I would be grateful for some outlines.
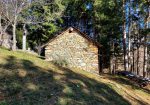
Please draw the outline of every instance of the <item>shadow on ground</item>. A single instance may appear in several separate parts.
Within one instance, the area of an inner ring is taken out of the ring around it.
[[[95,80],[76,73],[66,68],[59,67],[59,70],[63,71],[62,72],[58,72],[54,70],[50,69],[41,68],[41,67],[28,60],[20,59],[18,59],[13,56],[9,56],[9,57],[4,60],[6,60],[6,64],[0,64],[0,104],[11,105],[131,105],[130,103],[121,96],[108,85],[103,83],[98,82]]]
[[[128,78],[120,76],[116,76],[112,77],[114,76],[110,77],[112,76],[108,77],[109,79],[121,84],[127,85],[131,87],[133,89],[141,90],[149,94],[150,94],[150,90],[147,88],[143,88],[138,85],[139,84],[133,81],[128,79]]]

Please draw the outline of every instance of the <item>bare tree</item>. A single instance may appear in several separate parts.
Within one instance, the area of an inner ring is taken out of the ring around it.
[[[8,27],[9,25],[10,27],[11,22],[10,24],[10,20],[9,22],[7,17],[6,16],[6,12],[7,14],[6,9],[7,11],[7,5],[6,7],[5,2],[6,1],[2,0],[0,2],[0,45],[2,45],[3,41],[3,35],[5,34]]]
[[[4,18],[6,20],[10,23],[13,29],[12,31],[13,33],[13,43],[12,50],[14,50],[15,52],[16,48],[16,26],[19,20],[19,18],[21,11],[25,8],[26,8],[28,1],[29,0],[1,0],[1,1],[3,4],[2,5],[4,9],[5,12],[3,12]]]

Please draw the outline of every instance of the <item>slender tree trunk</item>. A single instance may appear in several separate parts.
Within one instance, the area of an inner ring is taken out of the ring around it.
[[[114,70],[113,65],[114,59],[113,54],[110,50],[110,67],[109,68],[110,74],[113,74],[113,68]],[[109,43],[111,49],[113,47],[111,47],[113,44],[110,38]]]
[[[38,55],[41,55],[41,50],[42,50],[41,46],[41,42],[39,42],[38,47]]]
[[[24,22],[23,28],[24,32],[22,41],[23,43],[22,42],[22,47],[23,51],[26,51],[26,41],[27,33],[26,24]]]
[[[133,56],[132,63],[133,61],[132,68],[132,72],[135,73],[135,58],[134,47],[133,50]]]
[[[136,51],[134,47],[135,47],[135,44],[133,44],[133,57],[132,55],[133,59],[132,60],[133,64],[131,65],[133,65],[132,69],[134,74],[136,74],[135,67],[135,51]],[[133,36],[133,39],[135,43],[135,36]]]
[[[148,49],[146,44],[147,42],[147,35],[145,35],[144,38],[144,58],[143,71],[143,77],[146,77],[147,68],[148,54]],[[148,25],[148,20],[146,23],[146,28],[148,29],[149,28]]]
[[[140,70],[139,65],[139,45],[137,48],[137,75],[139,75],[139,68]]]
[[[98,49],[99,59],[100,63],[99,61],[99,74],[103,72],[103,64],[102,66],[103,58],[103,54],[101,50],[103,49]]]
[[[123,0],[123,45],[124,59],[124,68],[125,72],[127,69],[127,59],[126,46],[126,20],[125,7],[126,0]]]
[[[13,43],[12,50],[15,51],[16,51],[16,23],[14,22],[13,26],[12,24],[13,28]]]
[[[128,49],[128,70],[131,71],[131,45],[130,34],[129,32],[129,36]]]
[[[144,58],[143,71],[143,77],[146,77],[147,67],[147,58],[148,60],[147,55],[147,44],[146,46],[147,39],[147,35],[145,35],[144,42]]]
[[[2,45],[2,36],[3,34],[2,30],[2,26],[1,22],[2,18],[0,14],[0,45]]]
[[[12,50],[15,51],[16,51],[16,42],[17,44],[16,37],[16,31],[17,19],[18,18],[16,14],[14,18],[16,18],[14,20],[14,24],[12,25],[13,27],[13,43]]]
[[[114,40],[113,43],[113,68],[112,73],[115,74],[115,65],[116,61],[115,56],[115,51]]]
[[[137,25],[138,27],[137,28],[138,32],[137,41],[137,75],[140,75],[140,70],[139,72],[140,68],[139,62],[140,58],[139,60],[140,55],[138,54],[140,54],[139,49],[140,51],[140,35],[139,28],[139,24]]]
[[[111,55],[110,57],[110,62],[109,71],[111,75],[113,72],[113,59]]]
[[[130,18],[131,12],[131,1],[129,0],[129,5],[130,3],[129,8],[129,27],[128,25],[129,29],[128,36],[129,34],[128,39],[128,70],[132,72],[131,67],[132,66],[131,61],[131,16]]]

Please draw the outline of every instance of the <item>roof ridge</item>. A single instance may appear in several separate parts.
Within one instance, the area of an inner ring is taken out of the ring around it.
[[[68,31],[72,28],[73,28],[73,30],[77,31],[81,36],[82,34],[82,37],[86,38],[86,39],[94,44],[99,47],[101,47],[103,46],[96,41],[92,39],[86,34],[82,32],[78,29],[75,27],[72,26],[67,28],[66,29],[57,35],[56,35],[45,44],[40,47],[44,47],[48,45],[48,44],[54,40],[56,39],[54,38],[57,38],[63,34]]]

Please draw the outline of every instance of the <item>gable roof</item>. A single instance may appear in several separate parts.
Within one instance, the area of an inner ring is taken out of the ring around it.
[[[66,32],[71,31],[69,30],[76,31],[78,34],[79,32],[79,36],[80,35],[86,39],[90,42],[94,44],[95,45],[100,48],[101,46],[102,48],[102,45],[92,39],[87,35],[81,32],[81,31],[74,27],[70,27],[68,28],[64,31],[60,33],[60,34],[55,36],[51,39],[45,44],[41,47],[45,47],[46,46],[57,38],[62,35]]]

